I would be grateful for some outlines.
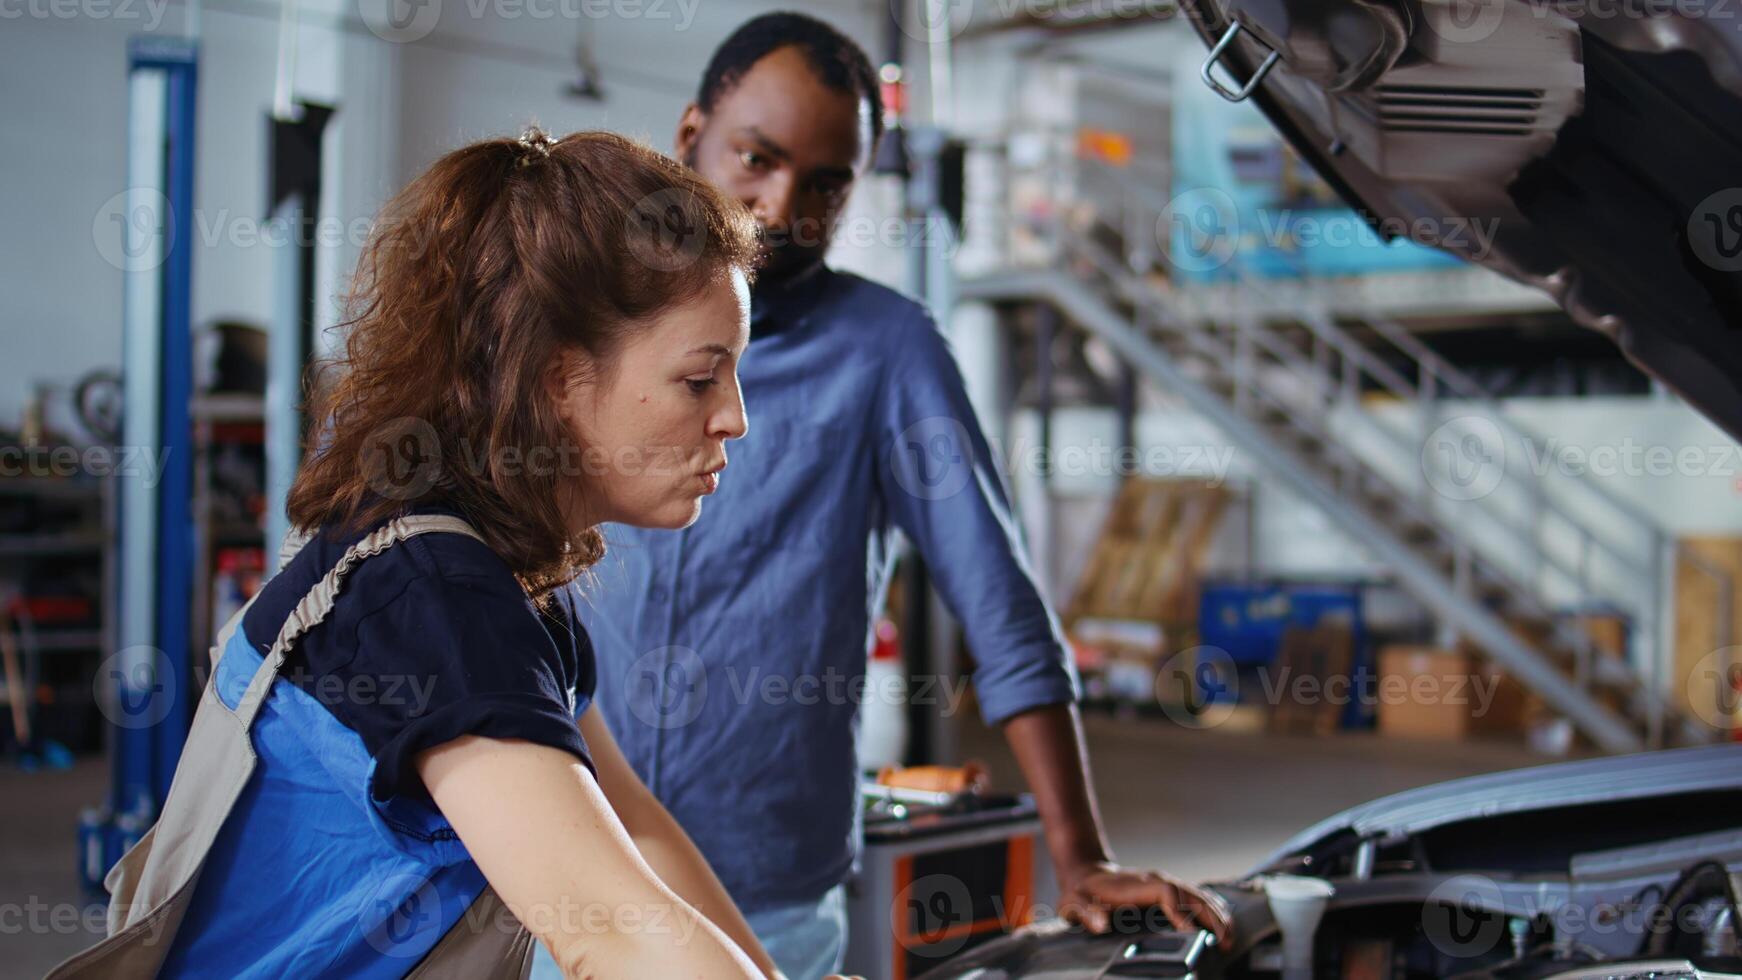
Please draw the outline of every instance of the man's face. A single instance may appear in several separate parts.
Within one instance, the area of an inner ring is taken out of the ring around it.
[[[765,279],[781,279],[822,260],[856,177],[870,154],[870,104],[852,92],[832,90],[818,78],[798,49],[786,46],[758,60],[707,114],[692,104],[681,119],[675,143],[678,158],[749,208],[762,228],[769,251],[761,272]]]

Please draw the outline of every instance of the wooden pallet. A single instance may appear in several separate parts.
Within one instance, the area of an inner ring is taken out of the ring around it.
[[[1133,477],[1125,482],[1114,502],[1064,616],[1067,627],[1083,619],[1138,620],[1172,625],[1196,622],[1199,574],[1209,545],[1228,503],[1227,490],[1209,483]]]
[[[1742,709],[1735,694],[1723,692],[1718,685],[1737,676],[1734,664],[1742,655],[1735,645],[1742,642],[1742,622],[1733,622],[1728,635],[1719,629],[1718,613],[1722,601],[1716,584],[1685,560],[1676,562],[1675,598],[1674,675],[1670,689],[1676,693],[1681,708],[1710,725],[1729,729],[1732,734],[1742,731]],[[1724,571],[1731,579],[1733,593],[1730,606],[1733,616],[1742,620],[1742,537],[1705,536],[1683,538],[1681,543],[1710,564]]]

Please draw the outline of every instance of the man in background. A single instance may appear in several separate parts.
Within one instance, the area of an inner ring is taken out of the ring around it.
[[[849,680],[864,675],[871,624],[886,592],[898,530],[915,546],[963,630],[977,666],[972,678],[983,718],[1004,732],[1040,809],[1065,914],[1101,931],[1113,907],[1155,904],[1178,926],[1228,927],[1217,899],[1156,872],[1123,869],[1113,860],[1097,810],[1059,624],[1037,591],[1000,476],[949,348],[925,308],[897,292],[825,266],[824,255],[856,180],[867,170],[883,130],[877,78],[863,49],[829,25],[806,15],[780,12],[748,21],[718,48],[678,126],[674,149],[681,160],[751,209],[765,233],[769,253],[752,294],[752,340],[740,372],[751,427],[734,447],[716,499],[696,525],[678,534],[610,527],[610,550],[583,614],[597,650],[600,706],[632,765],[699,846],[778,964],[794,980],[812,980],[837,970],[846,935],[842,884],[857,853],[859,784],[854,745],[859,707]]]

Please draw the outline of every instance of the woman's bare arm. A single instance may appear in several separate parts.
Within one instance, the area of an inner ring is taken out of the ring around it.
[[[763,973],[737,945],[661,880],[638,851],[592,774],[569,753],[534,743],[466,736],[419,754],[416,768],[435,802],[505,904],[550,951],[567,976],[595,980],[614,977],[735,978],[761,980]]]
[[[594,763],[602,791],[646,861],[666,884],[704,915],[743,949],[769,979],[779,977],[777,968],[710,867],[686,833],[640,779],[622,753],[596,707],[588,707],[579,724]]]

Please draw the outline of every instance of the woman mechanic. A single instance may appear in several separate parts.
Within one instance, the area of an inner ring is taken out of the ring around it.
[[[291,490],[288,517],[304,539],[285,567],[219,636],[214,669],[159,825],[111,874],[110,937],[50,976],[520,976],[534,937],[574,977],[769,977],[777,971],[697,851],[628,767],[590,704],[594,664],[570,583],[603,555],[600,522],[678,529],[695,520],[727,461],[725,443],[747,431],[735,368],[748,340],[748,284],[756,240],[751,217],[675,162],[618,136],[584,132],[555,140],[535,129],[518,139],[487,140],[445,155],[387,206],[353,280],[346,348],[330,383],[314,385],[311,417],[329,420]]]

